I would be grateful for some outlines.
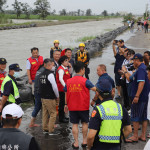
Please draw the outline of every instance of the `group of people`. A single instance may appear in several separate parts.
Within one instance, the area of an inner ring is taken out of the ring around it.
[[[137,26],[138,30],[144,30],[146,34],[147,33],[148,33],[149,22],[148,18],[142,21],[140,20],[137,21]]]
[[[147,17],[146,19],[142,21],[140,20],[137,21],[137,30],[144,30],[145,33],[148,33],[149,23],[149,21]],[[131,32],[133,32],[134,26],[135,25],[135,21],[133,20],[128,20],[127,23],[129,27]]]
[[[79,124],[81,121],[82,127],[82,132],[83,138],[81,146],[90,150],[120,150],[122,136],[124,141],[129,143],[138,142],[138,140],[146,141],[147,117],[148,96],[149,92],[150,69],[146,70],[149,65],[150,55],[149,51],[145,51],[144,56],[140,54],[135,54],[134,50],[127,48],[124,43],[124,40],[114,40],[112,45],[115,59],[116,59],[114,69],[115,81],[108,75],[106,65],[100,63],[97,67],[97,75],[100,77],[95,85],[89,80],[90,69],[88,67],[90,57],[88,52],[85,48],[85,44],[81,43],[78,50],[75,55],[75,61],[72,57],[72,51],[69,47],[63,50],[59,47],[59,40],[54,40],[54,46],[50,51],[50,58],[43,59],[43,57],[39,55],[39,49],[35,47],[31,49],[32,56],[28,58],[26,67],[27,69],[28,82],[32,85],[32,93],[35,99],[35,103],[29,127],[38,127],[39,125],[35,123],[37,114],[42,109],[42,125],[43,133],[51,136],[54,135],[59,135],[60,133],[57,129],[56,121],[58,113],[59,123],[68,123],[69,119],[72,124],[72,133],[75,141],[72,144],[73,149],[79,149],[79,142],[78,138],[79,130]],[[7,62],[5,58],[0,58],[0,81],[1,91],[0,112],[2,112],[2,119],[0,133],[0,148],[2,150],[11,146],[15,149],[40,149],[35,139],[22,133],[17,129],[9,129],[12,128],[19,128],[23,114],[23,112],[19,105],[21,102],[17,85],[16,78],[19,78],[19,73],[21,70],[18,64],[11,64],[9,67],[9,72],[7,76],[5,70]],[[131,108],[131,119],[133,123],[134,133],[132,137],[125,139],[132,131],[130,119],[128,112]],[[138,137],[138,130],[140,127],[140,122],[142,122],[142,134]],[[95,95],[90,102],[90,90],[94,91]],[[89,112],[90,104],[93,108],[93,110],[89,121]],[[115,98],[115,87],[116,87],[118,95]],[[15,139],[20,139],[17,144]],[[9,134],[8,137],[5,133]],[[69,116],[67,115],[69,111]]]
[[[134,131],[132,136],[128,139],[126,139],[126,142],[130,143],[137,142],[140,140],[146,142],[146,135],[148,120],[149,112],[148,108],[148,104],[149,96],[148,98],[149,92],[149,88],[150,90],[149,83],[150,78],[149,71],[150,53],[149,51],[145,51],[143,55],[139,54],[140,53],[135,54],[134,50],[128,48],[124,45],[124,41],[123,40],[119,40],[116,44],[115,40],[112,45],[114,54],[116,60],[114,69],[116,86],[117,87],[118,95],[116,99],[121,101],[122,98],[126,109],[130,111],[131,108],[131,120],[133,123],[133,127]],[[140,136],[138,135],[138,131],[140,128],[140,124],[142,121],[142,132]],[[117,49],[116,47],[117,44]]]

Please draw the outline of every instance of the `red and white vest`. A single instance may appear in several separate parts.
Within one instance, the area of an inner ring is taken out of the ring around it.
[[[64,72],[64,74],[63,79],[65,83],[66,83],[69,78],[70,80],[70,76],[71,77],[68,69],[65,69],[61,66],[59,66],[56,72],[56,81],[58,88],[59,92],[64,92],[63,88],[64,88],[60,81],[59,80],[59,76],[58,72],[61,68]]]
[[[89,110],[90,102],[90,94],[89,90],[86,86],[86,83],[87,79],[81,76],[76,76],[68,80],[67,81],[67,104],[69,111],[82,111]]]
[[[31,65],[30,73],[31,77],[31,80],[35,80],[36,73],[39,68],[43,63],[43,58],[44,57],[40,56],[38,57],[38,61],[34,58],[31,57],[29,58],[28,59]]]
[[[6,76],[6,72],[2,72],[4,73],[0,73],[0,96],[1,94],[1,86],[3,81]]]

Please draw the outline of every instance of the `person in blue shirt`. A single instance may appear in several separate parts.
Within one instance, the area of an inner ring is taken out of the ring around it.
[[[105,79],[107,79],[110,83],[111,84],[113,93],[115,93],[115,84],[113,79],[108,75],[106,67],[104,64],[100,64],[99,66],[98,64],[97,70],[97,74],[99,77],[98,82],[97,80],[96,86],[102,81]],[[92,98],[91,106],[94,106],[94,104],[99,105],[101,102],[100,98],[99,100],[97,93],[93,99]]]
[[[132,96],[131,114],[131,121],[133,121],[133,125],[134,131],[133,136],[128,139],[127,142],[137,142],[138,140],[145,141],[146,141],[146,137],[147,123],[147,107],[148,103],[149,85],[148,78],[145,64],[143,62],[143,57],[141,54],[137,53],[138,54],[135,54],[133,58],[134,66],[137,69],[134,75],[132,85],[132,91],[131,98]],[[142,122],[142,132],[140,136],[138,136],[138,133],[139,123]]]

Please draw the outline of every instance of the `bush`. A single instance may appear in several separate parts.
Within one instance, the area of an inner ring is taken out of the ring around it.
[[[4,14],[0,14],[0,24],[7,24],[9,22],[8,17]]]

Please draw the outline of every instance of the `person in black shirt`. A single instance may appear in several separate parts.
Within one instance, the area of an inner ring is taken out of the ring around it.
[[[74,60],[72,58],[72,50],[70,48],[66,48],[68,49],[65,49],[65,54],[68,58],[69,60],[69,64],[68,68],[70,71],[70,72],[72,78],[73,68],[74,64]],[[71,69],[72,70],[70,70],[70,69]]]
[[[5,107],[4,108],[2,112],[2,118],[3,128],[0,129],[0,149],[2,150],[6,149],[23,150],[40,150],[40,148],[34,137],[27,135],[18,129],[20,127],[22,119],[22,117],[24,113],[20,106],[16,104],[10,104]]]
[[[124,42],[123,40],[119,40],[118,44],[118,48],[116,49],[115,45],[116,43],[117,42],[113,41],[113,46],[112,44],[113,48],[114,56],[116,60],[115,63],[114,69],[115,77],[116,86],[118,93],[118,97],[117,95],[116,99],[120,99],[121,95],[121,76],[118,71],[121,70],[122,66],[122,64],[125,58],[124,55],[124,51],[128,48],[124,48]],[[116,50],[119,49],[119,51]]]

